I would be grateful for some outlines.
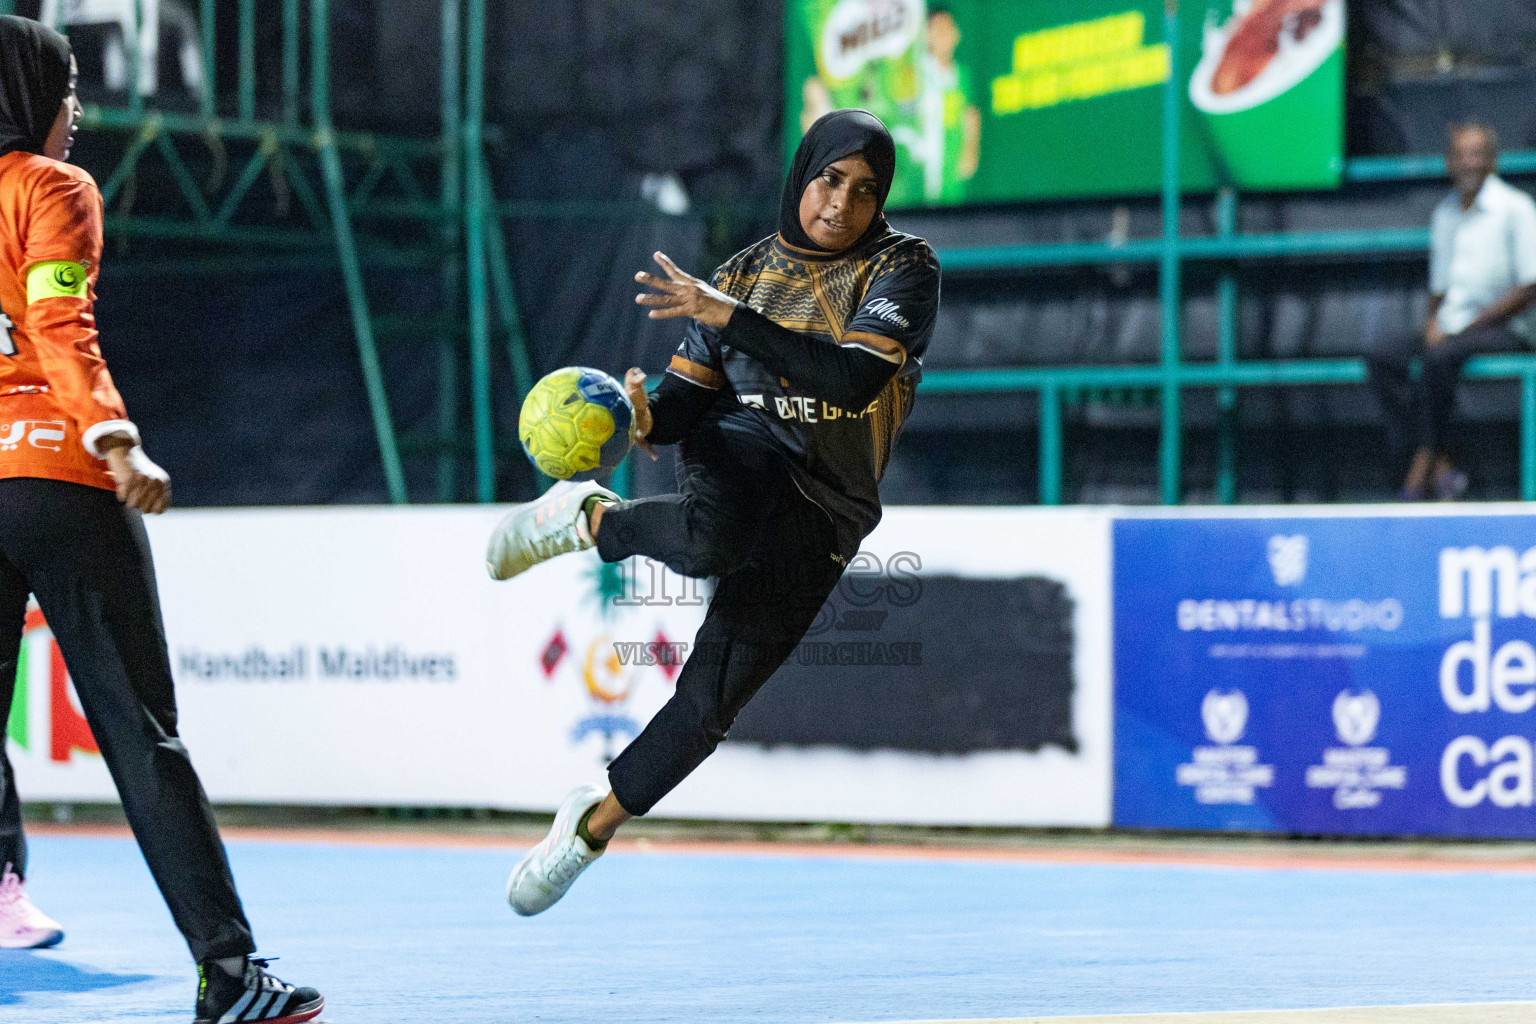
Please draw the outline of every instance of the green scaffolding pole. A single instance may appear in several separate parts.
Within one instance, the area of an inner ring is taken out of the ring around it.
[[[199,99],[199,109],[202,117],[211,120],[217,116],[216,105],[216,33],[215,4],[214,0],[200,0],[200,16],[202,87]]]
[[[1062,433],[1061,391],[1057,386],[1045,386],[1040,389],[1039,428],[1040,489],[1039,504],[1052,506],[1061,504],[1062,496],[1064,443]]]
[[[1162,504],[1179,504],[1181,491],[1181,391],[1178,380],[1180,357],[1180,281],[1179,222],[1181,201],[1179,178],[1180,110],[1182,99],[1179,74],[1178,0],[1165,0],[1165,38],[1168,49],[1169,71],[1163,90],[1162,161],[1162,209],[1163,233],[1160,259],[1161,361],[1163,372],[1161,387],[1161,409],[1162,413],[1159,474]]]
[[[135,116],[143,113],[143,96],[140,89],[141,53],[140,49],[142,20],[142,14],[136,3],[133,8],[134,31],[125,34],[124,45],[127,63],[127,75],[128,87],[127,91],[128,109]],[[61,4],[59,11],[63,12],[64,8]]]
[[[342,268],[360,361],[391,502],[398,504],[407,502],[407,493],[393,423],[391,418],[370,313],[348,207],[348,201],[331,118],[329,98],[329,0],[311,0],[311,99],[316,127],[315,142],[320,160],[338,255]]]
[[[490,381],[486,247],[487,185],[482,156],[483,146],[485,30],[485,0],[468,0],[465,55],[465,110],[463,135],[465,190],[464,207],[472,410],[474,431],[476,501],[492,503],[495,499],[495,460]]]
[[[299,62],[300,58],[300,21],[299,0],[284,0],[282,15],[283,39],[282,48],[283,122],[288,125],[297,125],[299,118],[300,82]]]
[[[249,122],[255,119],[256,76],[255,67],[255,0],[240,0],[238,11],[238,113],[241,120]],[[328,6],[328,1],[322,6]]]
[[[1216,500],[1218,504],[1230,505],[1236,502],[1237,487],[1236,431],[1237,427],[1237,393],[1234,387],[1224,386],[1217,389],[1218,425],[1216,483]],[[1218,314],[1217,359],[1219,365],[1229,366],[1236,361],[1237,343],[1237,281],[1231,269],[1226,267],[1218,277],[1216,286]],[[1223,238],[1235,234],[1237,201],[1235,191],[1229,186],[1218,191],[1216,206],[1217,231]]]
[[[500,326],[505,338],[519,407],[533,386],[531,364],[523,331],[508,259],[504,230],[499,216],[492,216],[487,223],[487,255],[491,287],[495,297]],[[488,171],[482,163],[483,180],[490,182]],[[491,191],[487,184],[487,195]]]
[[[515,293],[507,252],[504,228],[499,214],[487,220],[486,246],[491,288],[495,298],[500,328],[504,336],[515,389],[518,409],[533,386],[532,369]],[[534,468],[535,484],[541,493],[557,481]],[[489,181],[488,172],[482,169],[485,179]]]
[[[1521,458],[1521,494],[1524,501],[1536,501],[1536,369],[1526,370],[1522,377]]]
[[[460,0],[441,0],[441,127],[443,136],[440,198],[443,208],[441,234],[444,255],[441,270],[441,290],[446,313],[452,318],[458,311],[462,265],[458,254],[462,191],[462,150],[459,140],[462,89]],[[456,332],[442,329],[438,336],[438,412],[437,501],[452,502],[456,496],[457,478],[458,360]]]

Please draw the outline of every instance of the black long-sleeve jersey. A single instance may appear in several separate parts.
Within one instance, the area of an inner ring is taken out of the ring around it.
[[[910,413],[939,304],[940,278],[937,258],[924,240],[892,230],[851,251],[827,256],[804,252],[772,235],[731,258],[711,278],[712,285],[744,304],[719,332],[693,321],[652,401],[656,424],[650,437],[659,444],[678,440],[705,412],[721,429],[743,431],[769,441],[783,456],[799,489],[833,518],[841,556],[849,559],[881,518],[878,485],[901,427]]]

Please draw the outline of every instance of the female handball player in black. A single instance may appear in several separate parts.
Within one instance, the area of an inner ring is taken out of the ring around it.
[[[94,313],[94,291],[103,245],[102,198],[89,174],[66,163],[81,108],[74,94],[75,64],[66,38],[34,21],[0,16],[0,419],[11,442],[0,449],[0,724],[9,713],[29,592],[35,595],[59,646],[142,853],[200,972],[195,1012],[197,1022],[291,1024],[312,1019],[324,1005],[319,992],[286,984],[265,971],[266,961],[248,956],[255,948],[210,807],[178,732],[173,684],[151,555],[140,513],[162,512],[170,500],[169,477],[145,455],[100,353]],[[15,781],[0,738],[0,856],[6,864],[0,895],[14,915],[26,863]]]
[[[682,272],[661,252],[654,256],[665,276],[640,272],[635,279],[652,290],[636,297],[652,318],[691,317],[665,377],[648,400],[638,368],[625,377],[645,445],[680,444],[679,494],[627,501],[594,483],[556,485],[540,500],[517,508],[496,528],[487,550],[488,568],[494,578],[507,579],[552,556],[595,546],[605,562],[648,556],[687,576],[719,578],[717,588],[673,696],[609,768],[610,789],[579,787],[561,805],[550,835],[521,860],[508,882],[508,900],[518,914],[536,914],[558,901],[626,819],[646,813],[712,753],[742,708],[794,650],[881,513],[878,484],[912,400],[939,303],[939,267],[925,241],[890,229],[882,212],[894,175],[895,149],[885,125],[866,111],[844,110],[826,114],[809,129],[797,151],[781,197],[779,232],[735,255],[705,283]]]

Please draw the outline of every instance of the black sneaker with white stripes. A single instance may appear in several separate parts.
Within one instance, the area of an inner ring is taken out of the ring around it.
[[[261,1022],[265,1024],[300,1024],[317,1016],[324,1007],[324,999],[318,991],[310,987],[296,988],[267,972],[268,960],[250,956],[241,975],[235,977],[212,961],[198,965],[199,983],[194,1024],[234,1024],[246,1022]]]

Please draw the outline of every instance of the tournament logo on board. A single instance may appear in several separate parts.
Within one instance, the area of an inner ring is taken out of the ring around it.
[[[557,625],[539,653],[539,667],[546,683],[578,683],[588,702],[586,711],[570,729],[571,744],[581,746],[594,736],[600,740],[600,762],[606,764],[614,758],[623,744],[638,735],[644,724],[631,699],[652,669],[670,686],[686,658],[687,644],[670,641],[661,625],[655,622],[648,610],[690,601],[689,585],[697,587],[695,580],[685,583],[681,601],[671,596],[666,578],[670,571],[645,560],[650,577],[642,582],[638,559],[626,563],[599,563],[592,572],[588,603],[596,605],[597,615],[582,618],[578,626]],[[641,631],[641,639],[630,639],[632,631]],[[672,587],[675,591],[682,577],[674,578]]]

